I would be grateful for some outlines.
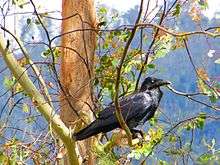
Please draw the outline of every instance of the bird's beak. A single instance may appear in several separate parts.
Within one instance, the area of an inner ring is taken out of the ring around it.
[[[159,86],[157,87],[162,86],[163,86],[171,84],[171,82],[166,80],[159,79],[156,84],[156,86]]]

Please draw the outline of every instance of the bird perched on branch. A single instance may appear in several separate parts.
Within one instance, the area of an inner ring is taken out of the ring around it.
[[[131,132],[134,136],[134,138],[136,133],[143,133],[139,130],[134,129],[140,122],[144,123],[148,120],[154,116],[154,114],[158,107],[163,94],[159,87],[170,84],[170,82],[152,77],[147,77],[143,82],[139,91],[132,94],[121,99],[119,103],[120,103],[121,112],[123,117]],[[98,134],[102,132],[103,133],[105,133],[117,128],[121,128],[115,113],[115,107],[114,105],[110,105],[110,106],[106,108],[98,114],[98,115],[97,119],[93,121],[93,122],[83,129],[78,132],[73,134],[73,138],[76,140],[82,140]]]

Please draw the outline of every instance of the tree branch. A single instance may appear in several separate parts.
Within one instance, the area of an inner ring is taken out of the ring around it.
[[[115,86],[115,96],[114,100],[116,112],[116,116],[120,124],[120,125],[125,131],[128,138],[128,143],[131,147],[132,145],[132,135],[129,128],[126,123],[122,115],[120,105],[118,100],[119,94],[119,86],[120,82],[121,72],[123,65],[124,62],[127,55],[128,50],[133,39],[135,35],[135,33],[138,27],[137,26],[135,26],[131,33],[131,34],[125,46],[120,62],[118,67],[117,68],[117,74]],[[136,20],[135,25],[137,25],[139,22],[140,21],[143,8],[143,0],[141,0],[140,8],[138,16]]]
[[[174,89],[169,85],[167,86],[168,88],[169,89],[174,93],[178,95],[180,95],[186,97],[191,100],[198,103],[203,105],[209,108],[220,111],[220,108],[216,106],[210,105],[194,98],[191,96],[200,95],[207,95],[204,93],[199,93],[201,92],[195,93],[185,93],[178,91]]]
[[[8,47],[4,41],[2,34],[0,34],[0,51],[6,64],[12,73],[23,88],[26,93],[28,94],[32,101],[35,106],[44,117],[52,128],[54,132],[58,135],[63,142],[66,147],[68,152],[69,160],[70,164],[78,164],[78,159],[75,150],[75,143],[73,139],[71,137],[71,133],[69,130],[61,120],[59,114],[58,116],[49,104],[48,104],[44,98],[40,93],[28,76],[25,70],[19,65],[18,61],[14,58],[13,54],[8,51]]]
[[[23,45],[23,44],[19,38],[17,37],[7,29],[6,29],[3,27],[0,28],[5,31],[11,35],[15,40],[19,46],[23,54],[24,55],[27,62],[30,66],[34,72],[36,76],[37,76],[39,81],[43,87],[44,93],[47,99],[47,100],[52,107],[53,107],[51,98],[49,94],[49,92],[46,86],[46,84],[39,70],[32,60],[31,59],[28,54],[28,52]]]

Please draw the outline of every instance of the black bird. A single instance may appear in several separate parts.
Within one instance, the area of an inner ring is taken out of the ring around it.
[[[147,77],[142,84],[140,90],[137,92],[125,97],[120,100],[120,104],[122,116],[123,116],[126,123],[130,129],[131,133],[135,136],[135,133],[143,133],[139,130],[133,129],[141,122],[145,122],[154,116],[154,114],[159,105],[159,103],[163,94],[159,87],[161,86],[170,84],[170,82],[159,79],[152,77]],[[98,114],[98,118],[86,127],[78,132],[73,134],[73,138],[76,140],[82,140],[90,137],[97,134],[102,133],[100,132],[105,133],[117,128],[121,127],[119,123],[115,114],[115,107],[114,105],[110,105],[110,106],[106,108]]]

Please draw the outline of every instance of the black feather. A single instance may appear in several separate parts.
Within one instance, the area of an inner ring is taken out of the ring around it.
[[[168,84],[168,82],[158,79],[150,77],[149,77],[145,79],[145,80],[142,84],[140,91],[121,99],[120,104],[122,115],[126,123],[133,133],[133,128],[137,126],[141,121],[145,122],[155,115],[154,114],[158,106],[162,96],[162,93],[159,87]],[[102,132],[103,133],[105,133],[117,128],[120,128],[120,125],[116,117],[115,112],[115,107],[116,106],[112,105],[106,108],[98,114],[98,118],[86,127],[73,135],[74,140],[82,140],[98,134]]]

